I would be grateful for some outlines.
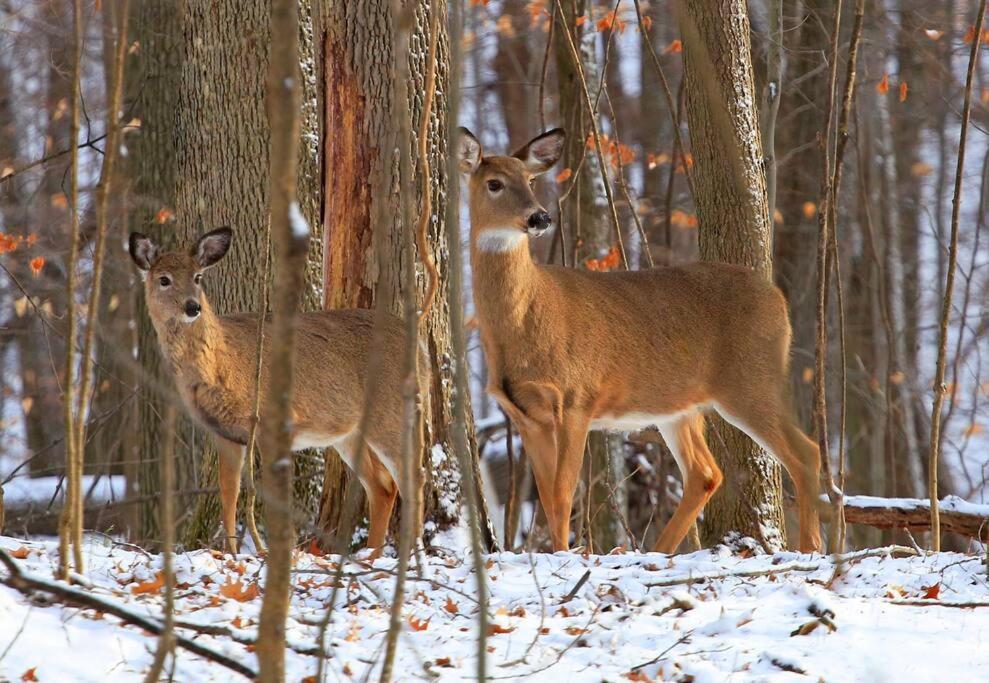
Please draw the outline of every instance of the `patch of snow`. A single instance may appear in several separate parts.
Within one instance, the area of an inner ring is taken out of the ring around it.
[[[494,553],[486,556],[491,618],[499,627],[488,639],[490,668],[499,678],[543,682],[593,683],[629,679],[636,671],[652,680],[737,681],[790,681],[802,671],[813,680],[842,681],[980,680],[989,666],[989,608],[966,609],[896,604],[896,597],[923,598],[937,583],[941,602],[985,601],[989,593],[982,557],[948,553],[894,559],[885,553],[857,554],[830,589],[824,586],[834,572],[831,557],[787,552],[741,558],[721,548],[677,556],[641,552],[585,557],[576,553],[535,554]],[[287,623],[286,680],[300,680],[316,673],[316,657],[304,652],[318,646],[319,624],[328,608],[333,615],[326,637],[328,680],[377,678],[393,592],[395,558],[345,562],[343,591],[331,586],[338,558],[300,552],[295,559],[290,615]],[[156,637],[91,610],[33,602],[12,588],[0,587],[0,678],[16,679],[35,666],[38,680],[140,681],[151,663]],[[404,629],[394,664],[402,680],[461,681],[475,677],[477,605],[473,593],[473,561],[460,533],[440,539],[454,551],[425,555],[426,566],[414,569],[429,577],[406,592],[403,617],[426,626]],[[247,586],[265,579],[265,564],[256,557],[199,550],[174,556],[179,589],[175,609],[183,621],[231,628],[239,637],[256,637],[261,597],[220,588],[235,583]],[[161,567],[161,557],[88,537],[84,549],[90,593],[158,618],[164,598],[154,589],[134,592],[136,585],[153,581]],[[27,555],[16,562],[30,574],[50,581],[57,564],[57,544],[0,538],[0,547]],[[178,649],[174,680],[230,682],[230,671]],[[249,647],[226,636],[201,634],[195,640],[255,669],[258,661]],[[790,635],[813,620],[822,608],[832,611],[836,632],[820,627],[803,636]],[[571,595],[585,573],[589,578]]]
[[[310,228],[308,223],[303,215],[297,202],[293,201],[290,206],[290,221],[293,237],[299,241],[307,240],[310,235]]]

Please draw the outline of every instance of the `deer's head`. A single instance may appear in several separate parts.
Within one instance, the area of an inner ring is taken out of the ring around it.
[[[549,170],[561,158],[565,140],[564,130],[557,128],[539,135],[510,156],[485,156],[478,140],[466,128],[461,128],[458,149],[460,170],[468,176],[472,239],[475,247],[483,251],[509,251],[524,243],[526,235],[539,236],[553,224],[550,215],[536,198],[531,186],[533,179]]]
[[[146,302],[150,316],[156,324],[171,322],[191,324],[198,320],[202,311],[204,295],[201,286],[201,280],[205,271],[223,258],[229,249],[233,234],[230,227],[222,227],[203,235],[192,247],[185,251],[180,250],[163,253],[158,245],[141,233],[131,233],[129,240],[129,254],[144,276]]]

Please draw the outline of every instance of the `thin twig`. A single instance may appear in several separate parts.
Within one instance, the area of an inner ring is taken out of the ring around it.
[[[952,209],[948,260],[944,295],[939,323],[939,338],[936,371],[933,386],[934,394],[931,417],[930,446],[928,465],[928,482],[931,518],[931,549],[936,552],[940,551],[940,524],[938,500],[938,463],[940,452],[941,415],[944,398],[947,388],[944,383],[946,368],[948,335],[957,260],[960,208],[967,137],[971,111],[974,74],[979,52],[987,1],[981,0],[974,28],[976,38],[972,42],[966,78],[964,101],[960,130]]]
[[[624,267],[628,270],[628,262],[621,233],[621,229],[610,181],[607,171],[607,166],[602,148],[595,107],[590,96],[581,59],[576,47],[570,27],[566,25],[565,16],[559,0],[555,0],[561,25],[580,83],[585,105],[587,109],[597,157],[601,172],[603,183],[610,212],[610,216]]]

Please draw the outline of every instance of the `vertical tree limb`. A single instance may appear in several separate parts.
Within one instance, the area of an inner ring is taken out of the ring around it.
[[[421,433],[421,419],[416,408],[418,328],[430,308],[438,280],[438,273],[430,258],[426,243],[426,233],[431,215],[430,183],[427,135],[436,83],[436,53],[439,24],[439,8],[433,0],[426,0],[429,25],[429,47],[427,57],[427,73],[418,149],[422,183],[422,199],[418,224],[413,228],[413,202],[414,188],[410,155],[411,131],[408,84],[410,79],[409,51],[415,4],[402,7],[400,0],[394,0],[392,4],[395,56],[390,72],[395,92],[394,101],[398,107],[398,127],[394,146],[399,152],[399,200],[402,228],[416,232],[408,242],[408,251],[403,266],[405,283],[403,298],[406,340],[402,387],[404,412],[399,486],[403,495],[395,583],[380,682],[389,683],[392,678],[398,639],[401,632],[406,578],[421,494],[418,472],[421,468],[418,462],[413,463],[421,451],[420,439],[413,438]],[[429,272],[428,290],[421,317],[415,314],[415,275],[413,246],[416,242]]]
[[[81,472],[76,468],[77,459],[75,449],[75,378],[77,325],[76,320],[75,295],[79,246],[79,209],[78,159],[79,155],[77,142],[80,128],[80,96],[81,64],[84,34],[83,29],[81,0],[74,0],[73,6],[74,28],[74,58],[72,78],[70,110],[70,225],[70,249],[67,266],[67,313],[68,325],[65,387],[64,391],[65,455],[67,483],[63,505],[59,521],[59,575],[64,580],[68,580],[70,547],[74,541],[74,515],[78,509],[75,501],[81,490]],[[76,571],[81,572],[83,568],[80,548],[75,547],[73,555]]]
[[[271,232],[275,258],[275,278],[271,332],[270,379],[263,412],[261,440],[264,469],[261,491],[265,507],[269,546],[265,591],[261,610],[257,646],[260,683],[280,683],[284,680],[285,626],[290,600],[291,553],[294,541],[292,506],[291,404],[297,311],[300,303],[309,238],[309,229],[296,201],[300,93],[298,55],[299,29],[298,0],[273,0],[271,7],[271,53],[267,81],[267,103],[271,133],[270,178],[270,200]]]
[[[109,208],[111,188],[119,153],[121,129],[117,121],[122,104],[124,64],[126,58],[129,0],[121,0],[116,13],[116,38],[110,95],[107,107],[107,143],[100,183],[96,193],[96,242],[94,251],[92,281],[88,305],[81,365],[81,374],[75,432],[70,435],[74,440],[72,448],[77,461],[76,468],[81,483],[87,428],[87,417],[94,380],[93,357],[100,304],[107,235],[109,228]],[[74,500],[75,507],[73,529],[74,542],[81,547],[82,541],[83,503],[81,491],[77,489]]]
[[[173,562],[174,556],[175,519],[173,505],[176,416],[174,402],[166,405],[165,428],[165,441],[159,461],[159,469],[161,484],[160,526],[162,533],[162,546],[161,551],[163,563],[162,571],[164,596],[162,627],[152,665],[145,678],[145,683],[158,683],[166,659],[170,654],[174,657],[175,640],[174,635],[174,601],[175,579]]]
[[[477,619],[478,629],[476,653],[477,660],[476,677],[479,683],[487,681],[488,602],[485,563],[482,552],[481,505],[478,499],[480,489],[477,469],[472,466],[469,445],[467,438],[469,385],[465,333],[462,278],[464,273],[460,240],[459,201],[460,177],[456,155],[450,154],[447,164],[447,175],[459,181],[450,183],[446,217],[447,226],[446,237],[450,260],[449,291],[451,335],[454,361],[454,414],[453,445],[466,486],[464,501],[467,507],[470,543],[478,603]],[[450,120],[457,121],[457,103],[459,98],[462,26],[461,3],[453,3],[453,10],[449,13],[451,44],[451,75]],[[457,127],[450,125],[448,150],[457,149]]]
[[[936,552],[940,551],[940,520],[938,502],[938,461],[940,454],[941,415],[944,398],[947,388],[944,383],[946,369],[948,336],[957,259],[961,196],[967,137],[971,111],[974,74],[982,41],[981,37],[986,11],[986,0],[981,0],[976,19],[966,78],[953,197],[947,269],[944,294],[939,323],[939,338],[935,376],[933,387],[934,395],[932,407],[929,457],[928,466],[928,485],[931,509],[931,549]]]

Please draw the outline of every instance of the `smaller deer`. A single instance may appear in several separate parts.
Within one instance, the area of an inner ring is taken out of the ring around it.
[[[401,360],[406,339],[402,321],[389,315],[381,329],[375,329],[375,312],[370,310],[338,310],[298,314],[295,348],[295,378],[291,410],[294,431],[292,449],[335,447],[359,478],[368,498],[370,517],[368,548],[381,549],[398,492],[405,501],[418,501],[417,492],[402,490],[399,464],[403,419]],[[248,313],[220,316],[214,313],[202,289],[203,274],[227,254],[234,232],[225,226],[204,235],[189,249],[164,253],[151,239],[137,232],[129,236],[129,254],[143,275],[147,307],[164,356],[174,375],[177,388],[190,414],[214,434],[219,452],[219,483],[223,522],[228,548],[236,553],[236,511],[243,461],[252,422],[255,389],[257,314]],[[374,334],[381,334],[382,344],[371,401],[365,447],[358,453],[358,426],[363,408],[370,351]],[[268,382],[268,361],[262,358],[261,387]],[[419,372],[428,366],[428,359],[420,350]],[[426,386],[420,375],[419,387]]]
[[[793,423],[786,397],[791,332],[785,300],[780,290],[747,268],[725,264],[703,263],[630,272],[599,272],[534,264],[527,243],[550,228],[551,218],[532,193],[531,180],[550,169],[561,157],[565,138],[561,128],[543,133],[510,156],[486,155],[471,132],[461,128],[459,167],[468,176],[473,289],[481,340],[488,367],[488,390],[519,429],[549,524],[554,550],[567,550],[573,498],[582,464],[589,429],[637,430],[656,425],[677,461],[684,483],[682,501],[654,547],[661,552],[673,553],[724,477],[704,440],[703,412],[714,410],[779,459],[794,479],[799,509],[799,548],[808,551],[821,549],[816,497],[820,467],[819,448]]]

